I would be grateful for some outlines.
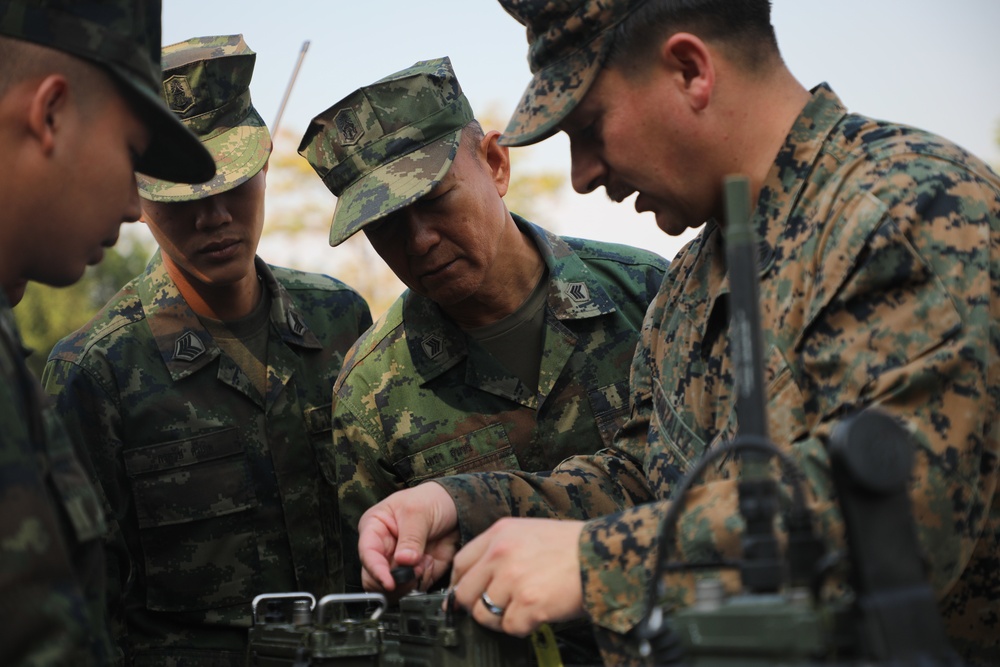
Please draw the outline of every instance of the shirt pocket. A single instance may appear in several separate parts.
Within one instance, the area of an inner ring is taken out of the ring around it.
[[[148,608],[156,610],[173,611],[197,610],[243,603],[254,596],[254,578],[259,570],[259,559],[251,515],[258,504],[251,478],[249,464],[236,427],[231,427],[180,440],[146,446],[124,452],[124,464],[131,483],[145,566]]]
[[[629,416],[629,381],[620,381],[588,392],[588,398],[595,423],[601,436],[603,446],[607,447],[611,445],[617,432]]]
[[[506,470],[519,470],[520,466],[502,423],[495,423],[433,446],[407,457],[397,468],[410,471],[408,485],[414,485],[429,479],[464,473]]]

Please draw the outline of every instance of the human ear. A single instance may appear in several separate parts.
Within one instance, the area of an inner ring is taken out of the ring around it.
[[[38,141],[45,155],[50,155],[54,149],[57,137],[63,131],[65,115],[69,105],[69,83],[65,76],[58,74],[52,74],[42,79],[37,86],[30,100],[28,108],[28,131]]]
[[[661,44],[660,57],[663,62],[673,74],[680,91],[688,101],[694,111],[703,111],[710,102],[715,83],[715,66],[712,53],[704,42],[693,34],[680,32],[671,36]]]
[[[500,196],[504,197],[508,190],[510,178],[510,167],[509,148],[499,144],[500,132],[495,130],[486,133],[479,147],[485,158],[493,181]]]

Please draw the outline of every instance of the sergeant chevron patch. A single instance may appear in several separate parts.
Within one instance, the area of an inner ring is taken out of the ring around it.
[[[173,359],[176,360],[190,362],[202,355],[206,350],[205,345],[195,333],[191,331],[187,331],[175,341]]]

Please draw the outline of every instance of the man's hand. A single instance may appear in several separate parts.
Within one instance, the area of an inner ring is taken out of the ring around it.
[[[463,548],[455,558],[452,580],[457,602],[471,612],[476,621],[489,628],[524,637],[544,623],[570,620],[584,615],[578,544],[583,522],[520,518],[516,519],[502,519]],[[492,603],[502,611],[488,609],[482,596],[484,592]]]
[[[391,575],[391,569],[398,566],[413,566],[419,588],[424,590],[445,573],[454,556],[459,538],[457,527],[457,511],[451,496],[440,485],[431,482],[397,492],[367,510],[361,518],[358,525],[359,539],[358,548],[362,566],[362,584],[367,591],[395,592],[396,585]]]

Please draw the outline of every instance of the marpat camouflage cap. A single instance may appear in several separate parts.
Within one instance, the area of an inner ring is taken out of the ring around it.
[[[200,143],[168,110],[159,96],[160,76],[161,0],[140,1],[128,0],[0,0],[0,34],[60,50],[103,66],[128,91],[138,113],[150,131],[151,143],[136,168],[143,173],[182,182],[203,182],[215,174],[215,163]]]
[[[142,177],[137,178],[140,194],[146,199],[162,202],[172,202],[202,199],[234,188],[256,175],[267,161],[271,150],[271,138],[264,122],[252,105],[249,88],[257,54],[249,48],[241,35],[199,37],[165,47],[162,51],[163,71],[162,92],[169,108],[199,139],[214,158],[217,170],[215,177],[204,183],[192,185]]]
[[[432,190],[448,172],[459,145],[462,128],[474,119],[472,110],[452,69],[450,58],[422,61],[356,91],[314,118],[299,145],[298,152],[306,158],[329,189],[338,197],[331,228],[330,245],[337,246],[369,223],[409,205]]]
[[[635,9],[648,0],[499,0],[502,7],[527,28],[529,47],[528,61],[533,77],[499,142],[505,146],[523,146],[541,141],[558,132],[557,126],[580,102],[595,79],[605,61],[610,45],[609,32]]]

